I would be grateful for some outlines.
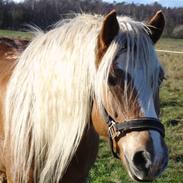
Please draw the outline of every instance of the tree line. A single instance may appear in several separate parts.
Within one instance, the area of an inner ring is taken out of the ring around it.
[[[152,16],[156,11],[161,9],[165,15],[166,19],[166,24],[164,34],[164,36],[171,37],[183,38],[183,7],[177,8],[170,8],[162,7],[158,2],[148,5],[129,3],[122,2],[118,3],[114,1],[112,3],[108,3],[101,0],[25,0],[21,3],[17,3],[11,0],[0,0],[0,29],[24,30],[27,24],[29,24],[40,27],[44,30],[49,29],[51,25],[64,18],[73,16],[77,13],[87,12],[88,13],[107,14],[111,9],[116,9],[118,15],[122,15],[129,16],[141,21],[147,20],[147,18]]]

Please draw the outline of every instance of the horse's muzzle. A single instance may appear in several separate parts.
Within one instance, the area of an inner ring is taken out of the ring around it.
[[[164,155],[162,159],[158,161],[155,161],[155,159],[152,154],[148,152],[145,150],[138,151],[134,153],[134,157],[133,155],[131,162],[125,155],[125,157],[129,171],[130,176],[137,181],[142,182],[153,181],[156,177],[160,175],[167,166],[168,162],[168,154],[166,146],[164,150]]]

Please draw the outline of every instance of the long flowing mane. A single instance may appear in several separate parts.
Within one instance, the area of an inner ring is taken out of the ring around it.
[[[79,144],[86,126],[90,120],[91,106],[91,98],[95,89],[97,98],[100,100],[102,91],[102,81],[107,78],[110,65],[120,48],[116,41],[112,43],[103,59],[99,70],[96,72],[95,64],[97,37],[102,25],[102,16],[80,15],[75,18],[59,23],[57,27],[46,33],[39,32],[21,56],[17,63],[7,87],[7,93],[5,103],[5,114],[6,118],[5,125],[5,135],[6,145],[11,147],[12,159],[12,172],[14,172],[14,178],[15,182],[23,183],[27,182],[30,169],[35,170],[33,171],[35,182],[45,183],[58,182],[63,175]],[[131,19],[123,19],[120,23],[127,21],[128,23],[121,26],[122,31],[129,27]],[[141,42],[144,43],[143,48],[147,45],[148,40],[144,38]],[[140,31],[144,25],[137,24],[136,29]],[[132,31],[130,39],[132,40],[134,31]],[[98,84],[94,81],[99,78]],[[150,58],[150,52],[146,55]],[[105,61],[108,56],[109,61]],[[117,39],[122,37],[118,35]]]
[[[36,182],[57,182],[63,174],[79,144],[84,130],[87,124],[90,120],[90,113],[91,107],[90,98],[92,94],[92,84],[94,80],[95,72],[95,48],[97,36],[97,31],[99,30],[101,17],[97,17],[86,15],[81,15],[67,22],[45,34],[39,32],[38,36],[34,38],[28,47],[23,53],[18,61],[8,86],[6,100],[6,119],[5,132],[7,145],[10,137],[12,154],[13,154],[13,163],[12,172],[16,171],[14,179],[18,182],[27,182],[27,176],[31,168],[34,168],[34,173],[37,178]]]

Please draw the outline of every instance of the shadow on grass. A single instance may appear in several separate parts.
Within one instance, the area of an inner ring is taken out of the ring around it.
[[[162,101],[161,104],[160,104],[162,108],[169,106],[174,107],[183,107],[183,103],[180,101],[170,100],[166,100],[168,101]]]
[[[183,154],[177,154],[175,155],[171,155],[170,157],[174,162],[179,163],[183,163]]]

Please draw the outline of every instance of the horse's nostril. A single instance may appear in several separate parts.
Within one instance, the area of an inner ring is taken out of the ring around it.
[[[136,152],[133,158],[133,162],[135,166],[138,170],[145,172],[143,173],[148,173],[151,163],[152,163],[150,158],[150,154],[148,152],[144,151],[139,151],[137,152]]]

